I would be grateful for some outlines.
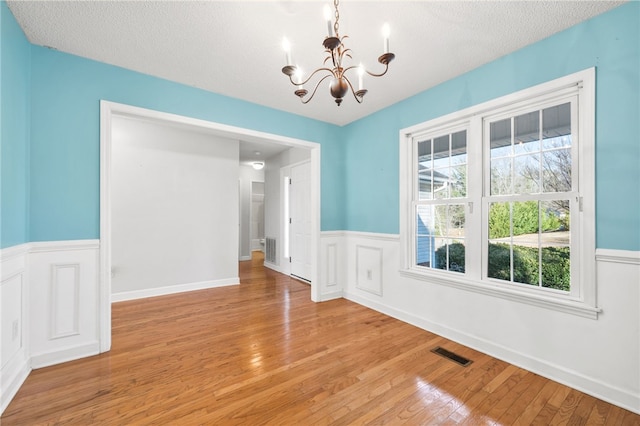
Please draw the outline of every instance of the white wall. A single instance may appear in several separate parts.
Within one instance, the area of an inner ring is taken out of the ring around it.
[[[265,246],[261,242],[265,239],[264,230],[264,182],[259,182],[253,181],[251,184],[251,223],[250,228],[251,248],[252,252],[256,250],[263,251]]]
[[[375,234],[352,232],[324,232],[321,239],[319,275],[323,294],[342,293],[346,298],[433,332],[630,410],[640,413],[640,285],[640,253],[611,250],[597,250],[596,257],[598,304],[602,311],[596,320],[435,283],[413,279],[400,274],[400,244],[398,235]]]
[[[206,132],[172,126],[158,122],[114,116],[112,123],[112,241],[112,292],[114,300],[124,300],[193,289],[238,283],[238,217],[239,141],[212,136]]]
[[[266,263],[266,266],[286,274],[289,274],[288,265],[283,264],[282,260],[283,252],[283,242],[282,240],[284,219],[283,204],[283,185],[282,174],[289,175],[288,170],[290,165],[310,160],[310,150],[299,148],[290,148],[277,156],[270,158],[265,167],[265,237],[275,238],[277,255],[275,263]]]
[[[240,165],[240,215],[240,245],[239,260],[250,260],[252,247],[251,242],[251,192],[252,182],[264,182],[265,176],[265,170],[255,170],[251,165]]]

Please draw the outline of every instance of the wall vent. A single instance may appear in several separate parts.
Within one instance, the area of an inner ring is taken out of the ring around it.
[[[266,240],[266,253],[265,258],[266,262],[268,262],[274,264],[276,263],[276,239],[271,237],[267,237]]]
[[[460,365],[465,367],[471,364],[473,362],[466,358],[456,354],[438,346],[431,351],[448,359]]]

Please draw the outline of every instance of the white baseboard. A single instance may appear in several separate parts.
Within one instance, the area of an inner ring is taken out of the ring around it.
[[[247,256],[241,256],[239,257],[239,261],[248,261],[252,259],[251,255]]]
[[[320,295],[320,300],[318,301],[322,302],[336,299],[343,298],[344,296],[343,291],[336,291],[334,292],[328,293],[324,293]]]
[[[87,357],[99,354],[100,352],[100,345],[99,341],[89,342],[74,346],[52,350],[53,351],[37,354],[33,354],[31,357],[31,368],[36,369],[41,368]]]
[[[30,373],[31,369],[28,358],[24,352],[21,352],[0,371],[0,415],[2,414],[14,397]]]
[[[117,302],[139,299],[144,298],[160,296],[178,293],[233,285],[238,285],[240,281],[238,277],[224,279],[183,284],[140,290],[116,293],[112,294],[111,299],[112,303]]]
[[[281,273],[285,275],[289,275],[288,273],[283,270],[277,265],[273,263],[269,262],[268,263],[265,259],[263,266],[276,272]]]
[[[581,374],[530,356],[448,327],[441,324],[434,323],[370,299],[345,291],[343,297],[354,302],[390,316],[471,348],[565,385],[636,413],[640,414],[640,396],[612,386],[585,376]]]

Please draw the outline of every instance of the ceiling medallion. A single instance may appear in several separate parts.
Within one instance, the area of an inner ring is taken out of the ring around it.
[[[343,62],[344,57],[352,58],[350,49],[345,47],[343,42],[348,36],[339,36],[339,0],[334,0],[335,14],[335,22],[331,26],[331,12],[329,5],[325,6],[325,15],[328,33],[323,42],[327,56],[324,61],[323,65],[330,61],[334,68],[321,67],[312,72],[305,80],[301,71],[297,66],[292,64],[290,45],[286,38],[283,41],[283,47],[286,53],[286,66],[282,68],[282,72],[289,77],[292,84],[298,88],[294,92],[301,100],[303,104],[308,103],[314,96],[321,83],[328,78],[331,78],[330,87],[330,93],[335,99],[336,104],[340,106],[345,95],[350,91],[358,103],[362,103],[364,95],[368,92],[363,87],[364,73],[374,77],[381,77],[387,73],[389,64],[396,56],[389,52],[389,25],[385,23],[383,27],[384,45],[384,53],[378,58],[378,62],[385,66],[384,71],[378,75],[365,69],[362,65],[344,67]],[[308,92],[304,87],[317,73],[326,73],[317,83],[311,93],[307,98]],[[356,90],[346,74],[351,70],[357,70],[358,78],[358,90]]]

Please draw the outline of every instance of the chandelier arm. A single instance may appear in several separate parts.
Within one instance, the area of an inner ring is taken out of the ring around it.
[[[332,69],[328,68],[317,68],[305,81],[297,83],[293,81],[293,75],[289,76],[290,80],[290,82],[294,85],[298,86],[306,84],[313,78],[316,73],[323,71],[328,71],[330,75],[335,76],[334,72]],[[326,78],[330,76],[328,75],[324,77],[319,81],[323,81]],[[315,89],[314,92],[315,94]]]
[[[379,77],[384,76],[387,72],[389,68],[388,62],[386,65],[385,63],[385,69],[382,73],[378,74],[370,72],[371,71],[365,70],[365,72],[369,75],[375,77]]]
[[[356,94],[356,92],[353,87],[352,83],[350,81],[347,77],[343,75],[343,77],[348,84],[349,87],[351,92],[358,103],[362,103],[362,97],[359,98]],[[352,68],[357,68],[355,67],[349,67]]]
[[[334,74],[328,74],[330,75],[326,75],[321,79],[317,82],[313,91],[306,101],[304,99],[300,98],[302,103],[305,104],[307,104],[313,98],[321,83],[326,79],[332,76]],[[316,70],[316,72],[318,71],[320,70]]]
[[[351,66],[350,66],[346,68],[344,68],[343,73],[344,74],[346,74],[346,72],[352,69],[356,69],[360,67],[359,66],[353,65]]]

